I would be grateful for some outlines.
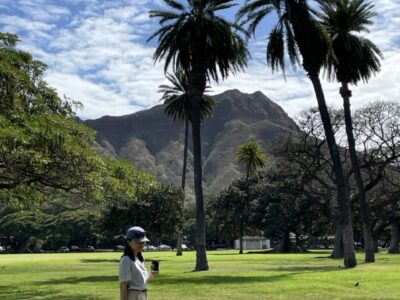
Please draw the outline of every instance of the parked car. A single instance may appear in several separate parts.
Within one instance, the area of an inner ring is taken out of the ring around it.
[[[183,251],[187,251],[191,250],[186,244],[182,244],[181,246]]]
[[[124,251],[125,247],[122,245],[115,245],[113,250],[116,251]]]
[[[158,249],[159,250],[164,251],[173,249],[171,247],[171,246],[163,244],[157,247]]]
[[[152,245],[145,245],[144,249],[147,251],[153,251],[157,250],[157,247],[156,247]]]
[[[84,251],[89,252],[94,252],[95,250],[96,249],[92,246],[88,246],[84,248]]]
[[[81,251],[81,248],[79,246],[75,246],[73,244],[70,248],[70,251],[73,252],[77,252]]]
[[[70,252],[69,248],[65,246],[63,246],[59,248],[56,252],[62,253],[66,253]]]

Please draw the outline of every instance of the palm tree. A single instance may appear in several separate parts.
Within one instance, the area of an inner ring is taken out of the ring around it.
[[[246,170],[246,180],[247,180],[256,173],[257,169],[265,167],[267,162],[268,158],[261,145],[255,141],[249,141],[239,146],[239,148],[236,155],[238,164],[245,166]]]
[[[201,120],[200,109],[201,100],[207,84],[207,80],[213,79],[216,81],[226,78],[230,72],[234,73],[246,67],[248,54],[244,39],[239,35],[240,27],[227,21],[215,12],[229,8],[235,5],[232,0],[188,0],[184,3],[173,0],[162,0],[171,10],[154,10],[150,12],[150,18],[159,18],[160,29],[153,33],[149,40],[158,37],[158,45],[154,55],[154,61],[165,59],[165,72],[171,65],[174,71],[183,70],[188,76],[189,87],[188,94],[192,107],[191,113],[194,165],[194,181],[196,201],[196,264],[195,271],[208,270],[208,265],[206,253],[206,240],[204,206],[202,183],[201,147],[200,124]]]
[[[344,174],[339,151],[335,138],[319,75],[321,69],[330,50],[329,39],[315,18],[313,10],[309,7],[306,0],[248,0],[238,13],[237,18],[241,25],[248,24],[249,35],[254,33],[261,20],[272,12],[276,12],[279,20],[270,32],[267,47],[267,63],[271,66],[273,71],[277,69],[285,70],[285,51],[288,55],[290,63],[294,66],[301,65],[312,82],[316,96],[330,154],[332,160],[337,189],[338,213],[337,224],[340,228],[341,236],[343,241],[344,263],[346,267],[355,267],[357,263],[354,248],[354,239],[350,204],[347,185]]]
[[[322,12],[320,15],[322,24],[330,35],[333,51],[333,55],[329,55],[326,63],[326,67],[328,76],[331,80],[335,79],[341,83],[340,93],[343,99],[344,115],[348,142],[351,161],[358,192],[358,198],[360,205],[360,213],[363,229],[365,253],[365,262],[375,262],[375,255],[371,224],[369,218],[369,211],[364,182],[361,173],[354,139],[350,103],[351,91],[348,87],[349,83],[356,84],[361,80],[367,82],[371,76],[380,70],[380,66],[379,57],[382,56],[377,46],[369,40],[354,34],[368,31],[366,26],[372,24],[371,20],[375,15],[372,11],[373,5],[363,0],[319,0]]]
[[[165,108],[164,111],[168,116],[172,117],[174,121],[177,120],[184,122],[184,148],[183,163],[181,187],[183,191],[183,195],[185,195],[185,188],[187,165],[188,139],[190,115],[191,115],[191,109],[190,100],[188,94],[189,88],[188,79],[183,71],[179,70],[175,75],[170,74],[166,74],[167,79],[170,81],[171,85],[159,85],[159,92],[163,94],[161,99],[164,103]],[[200,107],[201,111],[200,113],[202,121],[213,112],[214,102],[212,98],[206,95],[203,95]],[[177,250],[177,256],[182,256],[182,229],[180,229],[178,233]],[[183,210],[184,198],[181,205]],[[207,91],[206,87],[205,93]]]
[[[236,155],[238,164],[245,166],[246,170],[246,187],[248,188],[249,184],[248,183],[249,178],[255,175],[257,169],[265,167],[267,162],[268,158],[261,145],[255,141],[249,141],[239,146],[239,148]],[[241,219],[240,224],[240,249],[239,254],[243,254],[243,242],[244,220]]]

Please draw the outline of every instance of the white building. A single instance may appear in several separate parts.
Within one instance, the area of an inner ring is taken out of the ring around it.
[[[243,249],[266,249],[270,248],[270,240],[263,237],[255,236],[243,236]],[[234,245],[235,249],[240,249],[240,239],[236,239],[238,240],[235,240]]]

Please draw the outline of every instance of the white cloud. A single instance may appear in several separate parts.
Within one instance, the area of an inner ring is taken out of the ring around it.
[[[17,32],[22,31],[35,31],[39,32],[44,31],[48,31],[54,28],[55,26],[56,25],[49,24],[44,22],[28,20],[24,18],[16,16],[1,15],[0,17],[3,24],[7,24],[16,28]]]
[[[108,1],[104,0],[67,0],[63,1],[49,0],[2,0],[8,7],[0,17],[0,29],[21,34],[21,47],[49,65],[49,70],[46,76],[48,82],[63,94],[82,102],[86,108],[78,114],[84,118],[96,118],[106,114],[111,115],[123,115],[157,104],[160,96],[157,92],[158,85],[165,83],[162,63],[153,64],[154,47],[144,42],[151,33],[158,28],[156,22],[148,18],[148,10],[156,5],[161,5],[161,1],[137,0]],[[286,81],[281,73],[272,74],[265,64],[265,38],[261,37],[251,43],[251,54],[253,59],[245,71],[229,78],[218,85],[213,84],[212,89],[215,94],[230,88],[234,88],[249,93],[259,90],[278,103],[292,116],[305,108],[317,105],[310,81],[300,72],[288,72]],[[375,24],[367,36],[383,50],[385,59],[382,63],[382,71],[366,85],[361,83],[358,87],[352,87],[353,93],[352,103],[354,107],[375,99],[389,99],[400,100],[399,72],[400,60],[400,3],[396,0],[376,0],[376,9],[378,16]],[[328,103],[340,105],[341,101],[338,92],[339,84],[322,81]]]
[[[124,115],[132,113],[143,108],[138,106],[132,105],[127,98],[121,96],[104,86],[90,82],[81,77],[72,74],[52,73],[48,73],[45,79],[53,88],[54,86],[60,95],[64,95],[76,101],[80,102],[84,105],[84,109],[80,112],[78,111],[79,116],[84,119],[97,118],[106,115]]]

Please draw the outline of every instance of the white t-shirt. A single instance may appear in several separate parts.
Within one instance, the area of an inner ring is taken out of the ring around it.
[[[148,272],[143,262],[142,262],[136,257],[135,261],[132,261],[130,257],[127,256],[123,256],[119,264],[119,282],[129,282],[129,289],[145,290],[147,287],[148,278],[149,278]]]

